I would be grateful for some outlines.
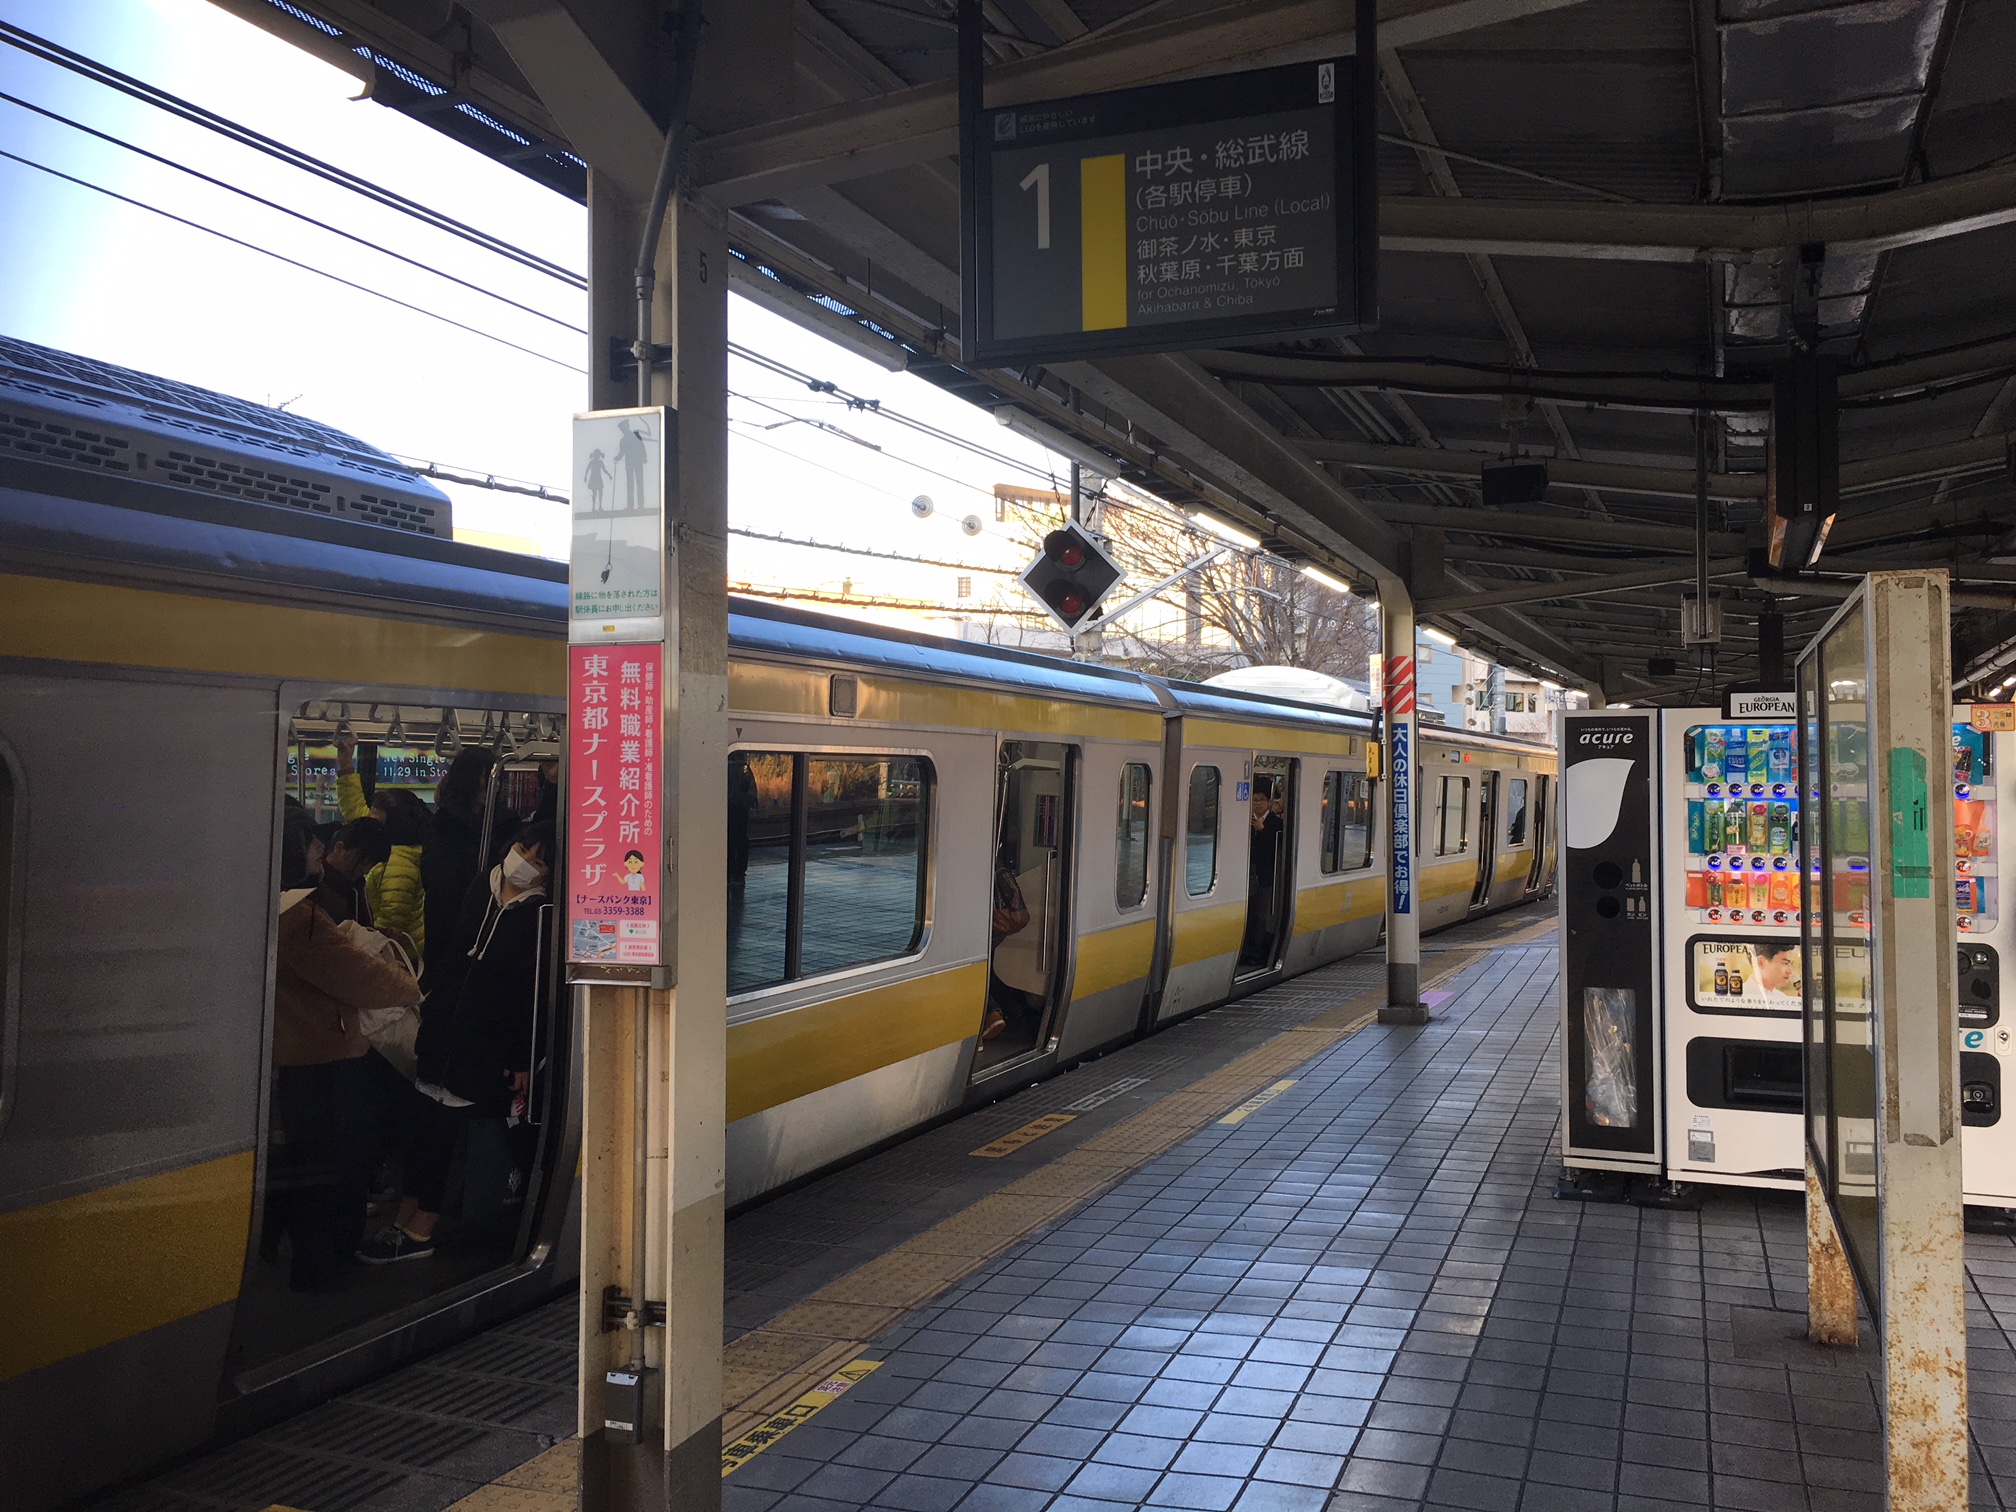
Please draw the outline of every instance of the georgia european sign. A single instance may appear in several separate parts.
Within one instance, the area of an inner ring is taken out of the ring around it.
[[[1255,337],[1361,330],[1375,320],[1376,198],[1366,91],[1349,57],[989,110],[962,99],[965,248],[963,355],[969,364],[996,366],[1110,353],[1178,350]]]

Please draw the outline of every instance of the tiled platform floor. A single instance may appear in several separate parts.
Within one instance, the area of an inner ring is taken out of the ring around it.
[[[1302,1069],[1297,1085],[1240,1124],[1211,1126],[957,1286],[864,1352],[884,1366],[832,1407],[737,1471],[726,1485],[729,1512],[1108,1512],[1144,1507],[1280,1512],[1734,1508],[1856,1512],[1881,1506],[1874,1381],[1866,1359],[1814,1350],[1803,1342],[1803,1217],[1796,1197],[1715,1193],[1698,1214],[1559,1202],[1551,1197],[1557,1117],[1553,945],[1506,947],[1463,976],[1426,1029],[1367,1028]],[[1978,1507],[2016,1498],[2016,1248],[2004,1239],[1969,1239],[1975,1313],[1971,1365]]]

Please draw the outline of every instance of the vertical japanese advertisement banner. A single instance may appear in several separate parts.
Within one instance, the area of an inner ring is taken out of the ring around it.
[[[661,872],[659,707],[664,647],[657,643],[570,646],[569,894],[570,958],[575,963],[659,965],[659,889]]]
[[[573,536],[570,566],[567,863],[568,956],[573,964],[630,967],[660,966],[663,847],[664,573],[666,480],[677,443],[675,414],[664,407],[579,414],[574,421]]]
[[[1414,847],[1412,832],[1414,781],[1412,750],[1415,714],[1415,662],[1411,656],[1397,655],[1384,662],[1386,706],[1390,747],[1391,823],[1390,864],[1393,913],[1411,915],[1414,895],[1413,863]]]

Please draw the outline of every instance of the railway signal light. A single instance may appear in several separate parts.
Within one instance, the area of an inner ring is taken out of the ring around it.
[[[1088,532],[1074,522],[1048,533],[1036,558],[1021,575],[1021,581],[1068,634],[1079,631],[1125,574]]]

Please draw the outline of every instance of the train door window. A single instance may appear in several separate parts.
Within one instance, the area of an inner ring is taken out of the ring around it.
[[[991,905],[988,993],[973,1068],[976,1078],[1043,1049],[1048,1043],[1069,961],[1069,880],[1072,873],[1071,748],[1057,743],[1009,741],[1002,744],[998,761],[996,827]]]
[[[1344,808],[1343,785],[1344,772],[1330,771],[1325,774],[1322,793],[1319,820],[1320,847],[1319,870],[1324,874],[1334,874],[1342,869],[1340,852],[1341,836],[1340,832]]]
[[[910,954],[920,946],[926,925],[931,767],[922,758],[873,754],[819,755],[787,752],[734,752],[730,758],[728,790],[728,989],[731,995]]]
[[[1458,854],[1468,850],[1468,797],[1470,784],[1468,777],[1442,776],[1439,786],[1436,834],[1436,855]]]
[[[1371,864],[1370,839],[1371,781],[1361,773],[1330,771],[1325,776],[1319,829],[1321,841],[1320,870],[1326,874],[1362,869]]]
[[[797,759],[789,753],[739,751],[730,755],[728,789],[728,919],[727,990],[732,996],[784,981],[787,975],[787,942],[793,890],[792,843],[795,809],[804,796],[796,790]]]
[[[1122,766],[1120,786],[1117,843],[1116,904],[1122,910],[1137,908],[1144,900],[1147,892],[1151,823],[1152,770],[1146,763],[1128,763]]]
[[[1189,782],[1185,848],[1186,888],[1191,897],[1208,895],[1216,884],[1221,776],[1218,767],[1201,765],[1192,769]]]
[[[1528,804],[1529,784],[1527,778],[1516,778],[1509,779],[1506,803],[1506,842],[1508,846],[1524,846],[1528,841]]]

